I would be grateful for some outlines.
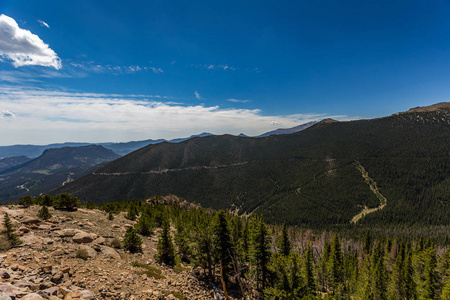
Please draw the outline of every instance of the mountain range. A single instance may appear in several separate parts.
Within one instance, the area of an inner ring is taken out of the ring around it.
[[[193,135],[186,138],[179,138],[166,141],[162,139],[158,140],[153,140],[135,141],[123,143],[104,143],[97,145],[82,143],[69,143],[53,144],[41,146],[31,145],[20,145],[0,147],[0,154],[5,155],[22,155],[18,156],[6,157],[0,160],[0,202],[13,201],[26,194],[36,196],[43,192],[56,188],[70,181],[80,177],[95,169],[98,165],[117,158],[121,155],[125,155],[135,150],[151,144],[155,144],[163,142],[175,143],[179,143],[193,138],[210,136],[213,134],[204,132],[198,135]],[[284,132],[304,130],[305,126],[301,125],[291,129],[287,129],[282,132]],[[34,156],[44,151],[39,157],[34,159],[23,155]]]
[[[24,156],[14,156],[12,157],[6,157],[2,159],[0,159],[0,172],[6,170],[15,166],[23,164],[31,160],[31,158]]]
[[[93,145],[78,147],[67,147],[45,150],[43,154],[37,158],[31,159],[24,157],[19,157],[4,159],[0,160],[0,166],[9,166],[9,168],[4,167],[0,169],[0,202],[5,202],[11,200],[18,200],[20,196],[31,195],[36,195],[56,188],[64,184],[80,177],[94,170],[104,163],[120,157],[110,150],[101,146]]]
[[[93,145],[93,143],[79,143],[68,142],[64,143],[59,143],[44,145],[22,145],[0,146],[0,159],[22,156],[34,158],[40,156],[45,150],[50,149],[68,147],[79,147]],[[111,142],[105,143],[95,143],[95,144],[111,150],[121,156],[125,155],[148,145],[162,143],[162,142],[179,143],[195,137],[203,137],[213,135],[212,133],[205,132],[200,134],[191,136],[184,138],[178,138],[170,140],[160,139],[155,140],[151,139],[139,141],[122,142],[116,143]],[[256,137],[263,137],[278,134],[288,134],[304,130],[318,122],[313,121],[290,128],[283,129],[279,129],[262,134]],[[0,171],[2,167],[2,161],[0,160]],[[240,136],[246,136],[245,134],[241,133]],[[13,164],[14,160],[8,160]],[[20,164],[19,159],[17,164]]]
[[[313,121],[303,124],[290,128],[280,128],[263,134],[256,137],[266,137],[272,135],[289,134],[301,131],[310,127],[318,123],[317,121]]]
[[[75,143],[71,142],[50,144],[46,145],[22,145],[0,146],[0,158],[5,158],[19,156],[24,156],[34,158],[40,156],[45,150],[68,147],[81,147],[91,145],[97,145],[113,151],[115,153],[122,156],[148,145],[160,143],[167,140],[161,139],[154,140],[150,139],[147,139],[149,140],[114,143],[111,142],[107,143]],[[203,134],[196,135],[186,138],[180,138],[167,141],[174,143],[181,142],[194,137],[213,135],[209,133],[201,133]]]
[[[441,103],[434,106],[419,108],[382,118],[344,122],[325,120],[297,133],[254,138],[227,135],[193,138],[177,144],[165,142],[147,146],[109,163],[89,174],[54,191],[55,194],[66,192],[78,197],[83,201],[100,203],[113,200],[144,199],[157,194],[174,194],[207,207],[235,209],[240,214],[261,213],[268,222],[284,221],[289,224],[304,224],[318,226],[355,223],[412,224],[447,224],[450,216],[450,103]]]

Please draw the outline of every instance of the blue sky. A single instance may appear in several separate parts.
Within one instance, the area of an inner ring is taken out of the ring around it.
[[[0,107],[0,145],[73,141],[94,142],[119,141],[180,137],[204,132],[256,135],[280,127],[290,127],[309,121],[332,117],[342,120],[379,117],[416,107],[450,100],[450,1],[169,1],[53,1],[1,0],[0,5]]]

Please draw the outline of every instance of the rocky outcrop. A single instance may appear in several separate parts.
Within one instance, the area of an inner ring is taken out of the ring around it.
[[[197,278],[198,271],[187,267],[181,273],[177,273],[171,268],[157,264],[153,259],[157,246],[157,236],[143,237],[143,253],[133,254],[111,246],[118,247],[126,229],[134,224],[121,215],[115,216],[114,223],[106,218],[105,213],[97,210],[82,210],[71,212],[51,210],[53,218],[44,222],[35,218],[39,207],[33,206],[28,208],[14,208],[0,207],[0,217],[5,210],[17,212],[11,218],[23,243],[20,247],[14,248],[0,254],[0,300],[19,299],[33,300],[37,299],[62,300],[105,299],[130,300],[147,299],[179,299],[174,296],[182,294],[185,299],[212,299],[213,288]],[[136,266],[136,262],[161,270],[162,278],[156,279],[144,273],[146,269]]]
[[[80,231],[73,236],[73,241],[80,244],[83,243],[90,243],[95,240],[98,236],[97,234],[93,233],[89,233],[81,231]]]

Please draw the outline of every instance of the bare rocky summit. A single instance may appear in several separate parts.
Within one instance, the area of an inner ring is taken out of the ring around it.
[[[429,112],[441,110],[450,110],[450,102],[442,102],[440,103],[434,104],[429,106],[419,107],[412,108],[407,111],[406,112],[406,113],[419,112]]]
[[[150,237],[143,237],[143,252],[134,254],[114,247],[124,236],[127,228],[134,225],[133,221],[125,219],[123,213],[108,221],[106,213],[98,210],[79,209],[73,212],[55,210],[51,208],[52,218],[44,222],[36,217],[39,206],[24,208],[18,206],[0,207],[0,216],[2,220],[5,213],[9,215],[23,244],[15,248],[0,251],[0,300],[16,299],[35,300],[39,299],[64,300],[97,299],[214,299],[214,287],[198,279],[196,275],[200,271],[184,265],[178,274],[173,269],[157,263],[153,259],[156,249],[158,233]],[[148,266],[161,271],[157,279],[144,273],[145,269],[141,266]]]

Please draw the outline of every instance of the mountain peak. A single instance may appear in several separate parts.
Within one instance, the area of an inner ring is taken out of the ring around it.
[[[322,120],[318,123],[321,124],[327,124],[339,122],[340,121],[335,120],[331,118],[327,118]]]
[[[304,123],[291,128],[281,128],[268,132],[255,137],[266,137],[272,135],[278,135],[295,133],[301,131],[310,127],[318,123],[316,122],[318,121],[309,121],[311,122]]]
[[[434,104],[429,106],[417,107],[409,109],[406,113],[419,112],[429,112],[441,110],[450,110],[450,102],[439,102],[441,103]]]

